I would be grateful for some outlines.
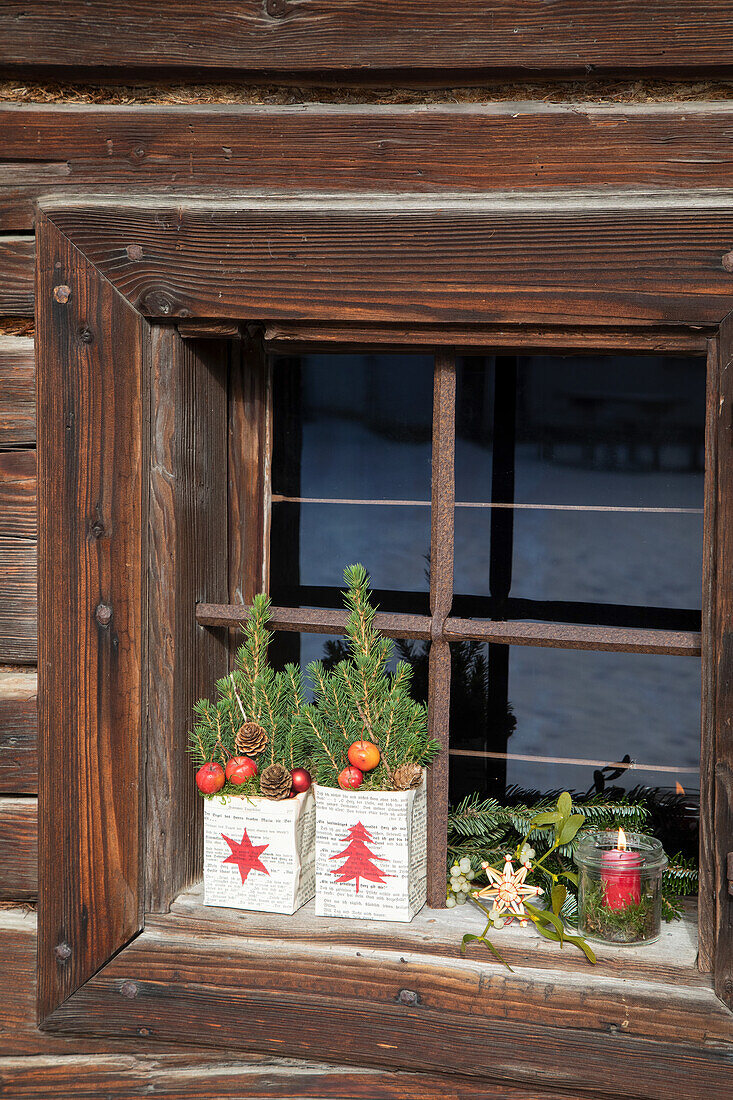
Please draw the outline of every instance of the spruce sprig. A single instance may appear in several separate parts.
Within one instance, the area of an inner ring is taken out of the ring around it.
[[[243,641],[238,649],[234,668],[230,674],[216,682],[216,700],[201,699],[194,706],[195,722],[189,737],[189,751],[198,766],[212,760],[224,765],[236,752],[235,744],[237,733],[245,722],[255,722],[261,725],[268,735],[268,744],[256,759],[259,770],[274,762],[283,763],[289,770],[307,765],[308,740],[301,725],[301,715],[305,704],[302,680],[299,665],[289,665],[281,672],[275,672],[268,660],[268,648],[273,634],[266,628],[270,618],[270,600],[264,593],[254,597],[247,622],[243,626]]]
[[[426,708],[410,696],[411,670],[407,662],[399,662],[393,673],[388,669],[395,653],[392,641],[379,633],[374,624],[375,608],[371,603],[369,577],[362,565],[356,564],[346,569],[344,575],[347,587],[342,597],[348,611],[346,657],[328,670],[320,660],[308,666],[306,674],[313,691],[314,702],[303,710],[302,723],[309,741],[316,782],[335,787],[339,773],[348,765],[348,749],[353,742],[362,739],[374,742],[380,749],[381,759],[377,768],[365,775],[363,790],[394,790],[393,776],[396,769],[405,763],[430,764],[439,750],[439,745],[428,733]]]

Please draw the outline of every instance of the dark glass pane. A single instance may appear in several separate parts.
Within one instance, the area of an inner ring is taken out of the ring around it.
[[[566,789],[579,793],[618,787],[628,791],[641,785],[666,793],[676,791],[679,783],[693,807],[699,795],[700,663],[697,659],[654,655],[577,651],[532,647],[508,647],[468,643],[453,648],[451,749],[492,752],[494,759],[451,755],[451,796],[455,801],[474,789],[503,798],[511,786],[542,791]],[[616,776],[611,766],[627,756],[638,765]]]
[[[697,357],[602,355],[594,356],[471,357],[459,361],[457,403],[455,592],[515,600],[558,601],[687,609],[700,608],[701,582],[705,361]],[[588,610],[586,621],[607,621]]]
[[[369,571],[383,609],[426,611],[427,561],[429,557],[433,356],[392,354],[318,354],[273,359],[273,459],[272,463],[271,592],[274,602],[290,605],[339,606],[344,566],[360,560]]]
[[[321,659],[327,667],[331,667],[348,656],[347,644],[344,637],[335,635],[274,631],[269,653],[270,660],[275,669],[280,670],[289,662],[299,662],[304,670],[309,663]],[[391,671],[399,660],[412,664],[414,669],[413,694],[415,698],[425,702],[427,697],[428,655],[427,644],[396,641],[394,656],[390,666]]]

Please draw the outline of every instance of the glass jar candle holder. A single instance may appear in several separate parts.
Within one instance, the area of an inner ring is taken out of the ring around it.
[[[662,876],[668,862],[660,841],[647,835],[632,833],[625,836],[622,830],[588,834],[579,841],[574,854],[579,876],[578,911],[578,931],[589,940],[618,945],[638,945],[652,942],[659,937],[661,926]]]

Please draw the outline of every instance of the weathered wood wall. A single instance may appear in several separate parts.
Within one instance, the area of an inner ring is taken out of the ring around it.
[[[533,77],[532,101],[455,105],[443,103],[377,107],[356,104],[271,106],[69,105],[59,93],[49,104],[0,102],[0,899],[30,900],[36,893],[36,439],[33,340],[17,321],[34,317],[34,203],[48,191],[78,198],[111,192],[227,194],[229,188],[264,195],[299,192],[364,194],[383,190],[386,170],[396,192],[466,195],[484,190],[518,192],[576,187],[579,177],[589,189],[713,189],[733,187],[733,101],[647,102],[583,103],[544,103],[536,81],[545,76],[688,74],[711,79],[732,75],[733,16],[726,0],[690,2],[563,0],[546,9],[528,0],[494,4],[490,21],[479,1],[375,4],[366,0],[242,0],[209,9],[185,0],[166,6],[165,17],[137,0],[90,5],[73,0],[59,7],[8,1],[0,11],[0,73],[18,81],[33,74],[62,79],[184,76],[194,63],[213,77],[308,81],[326,74],[345,83],[381,78],[452,83],[510,74]],[[159,1096],[485,1097],[530,1100],[526,1088],[423,1074],[412,1074],[322,1066],[253,1057],[233,1059],[162,1044],[141,1048],[138,1041],[68,1040],[35,1029],[35,916],[24,909],[0,910],[0,973],[7,975],[0,1012],[0,1090],[14,1096],[124,1096],[153,1086]],[[546,1100],[572,1100],[572,1094],[541,1091]]]

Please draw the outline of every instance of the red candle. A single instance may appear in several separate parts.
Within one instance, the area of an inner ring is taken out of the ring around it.
[[[623,830],[619,828],[618,848],[602,852],[601,880],[603,885],[605,903],[610,909],[617,910],[626,908],[630,904],[639,904],[641,899],[641,885],[640,868],[642,860],[639,853],[631,852],[626,849],[626,839]]]

